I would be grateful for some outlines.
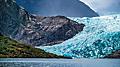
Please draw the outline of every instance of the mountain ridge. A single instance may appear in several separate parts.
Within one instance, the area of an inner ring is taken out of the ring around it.
[[[8,36],[13,39],[14,39],[23,43],[30,44],[35,46],[39,46],[52,45],[63,42],[64,41],[68,39],[73,37],[74,35],[83,30],[83,29],[85,25],[83,24],[76,23],[76,22],[69,19],[63,16],[43,17],[45,16],[36,16],[32,15],[23,8],[19,7],[15,2],[12,1],[14,0],[2,0],[3,1],[0,1],[1,5],[0,3],[0,10],[1,8],[0,15],[1,15],[0,20],[1,21],[0,24],[0,30],[1,34],[6,35],[4,36]]]
[[[34,1],[28,0],[21,1],[23,0],[17,0],[17,4],[18,4],[24,7],[30,12],[34,14],[36,14],[42,16],[54,16],[58,15],[70,17],[91,17],[100,16],[88,6],[82,2],[78,0],[51,0],[53,1],[47,0],[38,0]]]

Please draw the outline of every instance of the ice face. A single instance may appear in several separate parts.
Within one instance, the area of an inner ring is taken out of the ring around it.
[[[120,16],[119,14],[117,15],[106,16],[98,17],[89,18],[87,17],[83,18],[71,17],[67,17],[70,18],[72,20],[73,20],[79,23],[84,23],[86,25],[83,31],[78,33],[79,34],[77,34],[72,38],[63,42],[64,43],[53,45],[55,46],[36,47],[39,48],[46,50],[44,51],[50,52],[55,54],[67,56],[75,58],[100,58],[106,56],[106,55],[111,53],[115,51],[120,49]]]

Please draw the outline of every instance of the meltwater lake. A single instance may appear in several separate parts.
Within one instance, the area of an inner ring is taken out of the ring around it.
[[[120,67],[120,59],[47,59],[33,58],[0,58],[0,67]]]

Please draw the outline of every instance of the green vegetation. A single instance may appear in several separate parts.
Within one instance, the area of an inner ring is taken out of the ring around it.
[[[58,56],[54,54],[45,52],[45,51],[40,49],[34,48],[31,46],[26,45],[24,44],[18,43],[18,42],[7,37],[5,37],[1,35],[0,36],[0,57],[3,58],[66,58],[62,56]]]

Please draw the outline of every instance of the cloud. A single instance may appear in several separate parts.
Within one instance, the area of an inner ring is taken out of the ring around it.
[[[79,0],[81,1],[88,5],[90,7],[95,11],[102,15],[106,14],[119,13],[120,13],[120,7],[119,9],[120,4],[120,0]]]

